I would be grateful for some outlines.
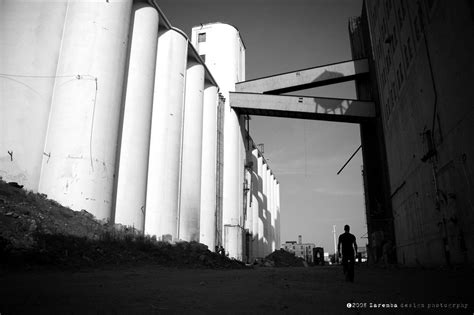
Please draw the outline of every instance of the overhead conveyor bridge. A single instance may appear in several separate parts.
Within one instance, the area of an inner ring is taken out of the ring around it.
[[[327,85],[345,82],[361,78],[363,76],[368,76],[369,72],[368,59],[358,59],[309,68],[260,78],[236,83],[236,92],[260,93],[269,94],[280,94]]]
[[[300,70],[242,82],[236,84],[236,92],[230,93],[230,106],[240,114],[249,115],[255,115],[322,120],[343,122],[360,123],[376,117],[375,102],[349,99],[301,96],[295,95],[278,95],[285,93],[358,79],[369,76],[369,68],[367,59],[358,59]]]

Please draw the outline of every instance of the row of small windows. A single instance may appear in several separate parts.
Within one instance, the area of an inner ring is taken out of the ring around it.
[[[294,244],[292,247],[293,251],[294,250],[296,249]],[[300,249],[303,249],[305,247],[302,245],[301,244]]]

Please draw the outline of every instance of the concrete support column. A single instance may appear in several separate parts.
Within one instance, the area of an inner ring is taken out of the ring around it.
[[[203,111],[204,70],[204,66],[193,61],[188,61],[186,73],[185,100],[184,123],[183,134],[182,157],[181,183],[180,196],[179,239],[187,241],[199,241],[200,208],[201,204],[201,178]]]
[[[125,87],[123,117],[119,159],[115,212],[115,222],[134,227],[140,231],[144,230],[146,190],[150,136],[156,57],[158,34],[158,11],[146,3],[136,2],[133,7],[131,27],[131,41],[129,49],[129,62]]]
[[[0,1],[0,8],[0,149],[0,176],[7,182],[17,182],[29,190],[37,191],[44,151],[44,146],[61,42],[67,8],[67,2],[29,1]],[[74,79],[72,74],[68,80]]]
[[[218,87],[206,83],[204,90],[203,119],[202,144],[202,157],[201,180],[201,203],[200,226],[200,242],[208,246],[211,251],[215,249],[216,229],[216,172],[217,150],[217,123]]]
[[[156,236],[162,240],[176,240],[178,236],[178,211],[181,151],[181,139],[183,123],[184,97],[184,92],[186,69],[186,63],[188,43],[185,37],[177,31],[170,29],[159,33],[158,41],[154,90],[153,105],[147,185],[145,225],[145,233]]]
[[[110,3],[100,0],[91,0],[86,2],[69,2],[64,25],[62,45],[59,58],[45,147],[44,152],[41,177],[38,191],[46,194],[52,199],[75,210],[85,209],[100,219],[111,219],[119,122],[127,52],[132,0]]]

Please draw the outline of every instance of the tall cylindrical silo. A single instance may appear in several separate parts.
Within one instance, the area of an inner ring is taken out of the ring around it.
[[[259,203],[258,220],[258,257],[264,257],[264,223],[265,201],[265,197],[263,188],[264,176],[264,170],[263,157],[259,154],[257,159],[258,163],[258,199]]]
[[[179,215],[179,239],[187,241],[199,241],[200,208],[201,204],[201,178],[203,111],[204,69],[203,65],[189,59],[186,71],[185,99],[184,122],[183,134],[180,196]]]
[[[281,247],[281,234],[280,236],[281,228],[281,222],[280,203],[280,185],[278,181],[276,181],[276,228],[277,249],[280,249]]]
[[[206,82],[204,90],[202,145],[201,191],[201,203],[200,226],[200,242],[208,246],[211,251],[215,249],[216,229],[216,172],[217,150],[217,122],[218,88]]]
[[[271,221],[270,219],[271,229],[270,227],[271,235],[270,233],[271,241],[271,252],[275,251],[276,245],[276,234],[275,227],[276,229],[275,220],[275,180],[274,176],[271,172],[270,175],[270,187],[269,191],[270,207]]]
[[[246,160],[246,144],[243,139],[247,139],[248,134],[245,128],[245,117],[242,115],[238,117],[239,128],[238,133],[238,141],[239,145],[238,152],[238,167],[239,173],[238,171],[239,177],[238,181],[239,193],[239,205],[240,203],[239,211],[239,215],[240,221],[242,226],[244,226],[244,214],[245,208],[247,204],[244,200],[245,195],[243,190],[247,172],[245,168]]]
[[[252,251],[254,259],[259,257],[259,233],[258,229],[259,219],[259,203],[260,205],[259,196],[259,179],[258,168],[259,170],[258,156],[259,154],[257,149],[252,149],[252,169],[251,178],[252,176],[251,185],[251,195],[252,201],[251,205],[252,209]]]
[[[269,179],[268,172],[269,174],[268,163],[264,162],[262,170],[263,185],[262,185],[264,201],[263,204],[263,223],[264,227],[263,232],[264,254],[264,256],[265,256],[269,254],[269,227],[268,220],[270,219],[269,208],[268,209],[269,204],[268,195],[269,197],[268,190]]]
[[[266,229],[267,251],[267,255],[271,253],[272,243],[272,226],[271,222],[272,218],[271,207],[271,170],[268,164],[267,163],[266,178],[266,215],[267,215],[266,220]]]
[[[252,158],[251,151],[249,151],[248,159],[246,162],[247,164],[244,169],[245,186],[244,189],[244,205],[243,205],[245,213],[244,217],[245,221],[243,233],[244,241],[244,254],[246,255],[244,259],[248,262],[253,261],[254,256],[253,247],[253,218],[252,195],[252,177],[251,160]],[[247,232],[249,238],[247,240]]]
[[[146,3],[138,2],[133,5],[131,28],[131,35],[128,60],[128,66],[124,97],[124,104],[119,149],[117,185],[115,211],[115,222],[134,227],[143,232],[144,227],[146,191],[148,164],[154,84],[158,31],[159,16],[156,9]]]
[[[75,210],[85,209],[100,219],[110,219],[112,205],[120,112],[125,69],[132,0],[109,3],[97,0],[83,2],[69,2],[64,27],[62,45],[58,63],[55,85],[44,152],[48,154],[43,159],[39,190],[58,202]]]
[[[183,34],[174,29],[159,31],[155,76],[153,105],[148,168],[146,205],[145,224],[145,233],[158,236],[161,240],[176,240],[178,236],[178,211],[181,151],[181,140],[183,124],[184,98],[184,92],[188,43]]]
[[[206,55],[206,64],[217,81],[221,92],[226,100],[224,118],[224,126],[223,173],[222,206],[223,212],[222,216],[224,236],[224,246],[230,257],[241,259],[242,255],[243,207],[242,197],[243,193],[243,164],[241,160],[241,137],[238,114],[229,106],[229,91],[234,91],[236,82],[245,80],[243,70],[245,66],[242,62],[245,50],[238,31],[235,27],[221,23],[212,23],[193,28],[193,43],[200,55]]]
[[[63,31],[64,21],[67,9],[67,2],[38,1],[34,2],[14,1],[0,1],[0,137],[0,176],[7,182],[13,181],[23,185],[26,189],[37,191],[44,151],[44,146],[54,84],[57,71],[57,65]]]

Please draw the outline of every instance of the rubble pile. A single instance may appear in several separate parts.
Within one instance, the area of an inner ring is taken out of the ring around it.
[[[48,200],[44,195],[27,192],[14,183],[6,183],[0,180],[0,265],[11,267],[22,268],[26,266],[47,266],[55,268],[68,268],[95,267],[107,265],[137,264],[142,263],[191,268],[245,268],[244,264],[238,261],[210,251],[207,246],[196,242],[184,242],[170,243],[157,241],[154,237],[144,236],[132,227],[110,224],[106,222],[96,220],[93,215],[85,211],[75,211],[64,207],[52,200]]]
[[[265,257],[259,264],[260,265],[271,267],[300,267],[307,266],[306,262],[302,258],[294,256],[294,254],[284,250],[285,249],[279,249],[281,250],[276,250],[272,253]]]

